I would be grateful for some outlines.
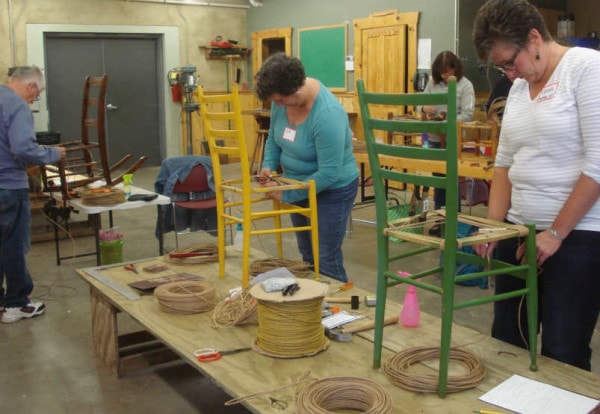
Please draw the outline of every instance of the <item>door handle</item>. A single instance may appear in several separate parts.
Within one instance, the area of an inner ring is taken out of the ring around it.
[[[108,105],[107,103],[107,107],[106,105],[107,110],[112,111],[119,109],[118,108],[117,106],[113,105],[110,103]]]

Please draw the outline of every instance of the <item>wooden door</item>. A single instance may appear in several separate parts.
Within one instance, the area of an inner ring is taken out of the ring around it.
[[[274,54],[282,52],[291,57],[292,51],[292,27],[279,28],[255,32],[251,32],[252,50],[252,81],[254,84],[254,77],[261,67],[264,61]],[[264,129],[264,125],[259,125],[252,115],[245,115],[245,123],[249,119],[253,126],[252,135],[246,137],[249,149],[254,152],[255,147],[260,145],[260,140],[262,140],[262,134],[258,131]],[[253,103],[249,109],[270,109],[271,101],[261,101],[253,94],[252,99]]]
[[[392,93],[414,92],[413,79],[417,70],[417,28],[419,12],[401,13],[394,10],[373,14],[367,18],[353,20],[354,34],[355,80],[363,79],[368,91]],[[382,106],[378,108],[372,108],[374,115],[387,119],[388,108]],[[362,129],[357,136],[362,137]],[[359,124],[363,123],[359,119]]]
[[[251,32],[252,50],[252,73],[253,77],[258,71],[266,59],[273,54],[280,52],[283,52],[287,55],[291,55],[291,50],[292,28],[288,27],[255,32]]]

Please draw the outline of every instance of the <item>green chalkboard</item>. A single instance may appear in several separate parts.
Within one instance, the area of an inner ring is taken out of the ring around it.
[[[298,41],[299,58],[302,62],[305,68],[307,76],[317,78],[329,88],[333,90],[347,90],[347,80],[345,67],[345,63],[347,51],[347,24],[341,25],[316,27],[299,29]]]

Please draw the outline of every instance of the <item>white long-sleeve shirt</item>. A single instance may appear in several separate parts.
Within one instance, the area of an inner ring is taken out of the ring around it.
[[[600,184],[600,53],[594,50],[575,47],[568,50],[543,89],[538,96],[531,99],[528,82],[522,79],[516,79],[509,94],[504,115],[495,165],[509,168],[509,178],[512,185],[511,203],[507,218],[516,223],[533,222],[541,229],[548,229],[572,191],[581,173]],[[600,231],[600,202],[598,200],[574,229]]]
[[[475,105],[475,96],[473,84],[464,76],[457,82],[457,121],[467,122],[473,120]],[[436,83],[435,84],[432,78],[427,84],[423,92],[426,93],[433,93],[444,92],[447,90],[447,86],[444,82]],[[447,107],[444,105],[435,106],[436,110],[435,116],[447,111]],[[437,135],[431,135],[429,139],[431,141],[440,141],[440,137]],[[416,110],[421,111],[421,106]]]

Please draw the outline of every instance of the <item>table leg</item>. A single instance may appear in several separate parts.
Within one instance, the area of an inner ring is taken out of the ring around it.
[[[95,241],[96,264],[99,266],[101,265],[100,242],[99,234],[100,226],[100,213],[96,214],[92,214],[90,215],[92,219],[94,227]],[[109,212],[109,221],[112,229],[112,212]]]
[[[55,244],[56,260],[56,264],[59,265],[61,264],[60,248],[59,237],[59,229],[57,224],[53,221],[52,223],[54,231]]]
[[[146,331],[141,331],[120,335],[118,331],[118,315],[119,311],[102,293],[92,286],[90,290],[92,321],[92,337],[96,354],[102,361],[119,378],[130,372],[143,369],[170,362],[181,358]]]
[[[117,318],[117,309],[99,292],[94,287],[90,287],[92,321],[92,337],[96,354],[117,376],[120,376],[119,363],[118,335]]]

